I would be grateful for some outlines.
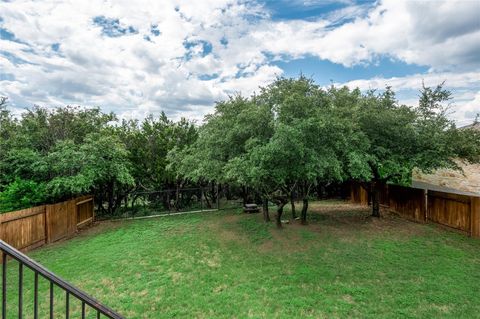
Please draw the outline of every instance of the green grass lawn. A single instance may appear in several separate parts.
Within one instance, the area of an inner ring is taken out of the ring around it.
[[[281,230],[261,221],[261,214],[247,215],[232,211],[226,211],[100,224],[86,231],[72,240],[48,246],[28,254],[60,276],[81,288],[128,318],[249,318],[290,318],[301,317],[324,318],[368,317],[383,318],[471,318],[480,316],[480,241],[461,234],[434,226],[417,224],[393,217],[386,217],[379,220],[371,219],[365,209],[340,202],[313,203],[309,226],[302,226],[292,221]],[[16,279],[12,268],[16,266],[14,262],[9,262],[9,318],[14,318]],[[25,301],[31,300],[31,273],[26,272]],[[47,284],[42,287],[42,312],[48,305]],[[58,293],[55,308],[61,314],[63,306],[63,294]],[[78,311],[80,305],[75,305],[74,311]],[[27,312],[25,318],[32,318]]]

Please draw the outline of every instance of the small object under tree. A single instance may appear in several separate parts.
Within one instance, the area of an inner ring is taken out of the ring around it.
[[[243,210],[246,213],[259,213],[259,208],[257,204],[252,203],[248,203],[244,205]]]

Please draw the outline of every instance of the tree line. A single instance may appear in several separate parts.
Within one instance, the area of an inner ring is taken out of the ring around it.
[[[39,204],[56,202],[86,193],[93,193],[101,213],[111,215],[119,208],[127,195],[133,192],[173,188],[180,182],[173,172],[167,170],[167,155],[173,148],[181,149],[193,143],[197,139],[198,129],[193,123],[185,119],[176,122],[169,120],[163,112],[159,117],[149,116],[142,121],[134,120],[119,120],[114,113],[104,113],[98,108],[86,108],[67,106],[50,109],[38,106],[28,109],[18,117],[13,116],[8,107],[8,100],[4,97],[0,102],[0,211],[9,211]]]
[[[143,120],[118,120],[114,113],[103,113],[99,108],[62,107],[51,110],[36,106],[15,117],[8,111],[6,98],[1,101],[0,113],[0,210],[8,210],[43,202],[54,201],[92,191],[101,210],[110,215],[119,207],[128,194],[140,190],[178,189],[189,186],[219,185],[223,187],[239,187],[245,200],[262,201],[265,221],[269,221],[268,202],[276,203],[275,221],[280,228],[283,208],[296,197],[302,198],[300,221],[306,224],[309,200],[316,186],[356,180],[369,191],[372,202],[372,216],[379,216],[379,190],[383,183],[410,184],[413,168],[429,173],[438,168],[457,168],[454,158],[476,163],[480,161],[480,137],[477,131],[458,129],[448,116],[451,93],[442,86],[422,87],[419,94],[419,104],[415,107],[399,104],[392,89],[388,87],[381,92],[335,87],[322,88],[311,79],[301,76],[297,78],[279,78],[250,97],[237,95],[216,103],[214,112],[206,116],[201,126],[185,119],[175,122],[162,113],[159,117],[150,116]]]

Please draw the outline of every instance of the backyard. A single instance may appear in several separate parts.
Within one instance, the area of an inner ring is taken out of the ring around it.
[[[390,215],[380,219],[369,217],[370,212],[364,207],[337,201],[312,202],[308,226],[301,226],[295,221],[285,224],[283,229],[276,229],[274,223],[264,224],[261,214],[246,215],[233,210],[126,221],[100,223],[71,240],[53,244],[29,253],[32,258],[128,318],[203,318],[220,317],[224,318],[363,317],[390,317],[454,318],[479,316],[480,310],[478,299],[480,292],[480,241],[438,226],[418,224]],[[16,308],[17,268],[14,262],[9,262],[8,308]],[[26,303],[24,313],[26,318],[30,318],[33,275],[25,270],[24,299]],[[40,313],[48,308],[48,285],[41,283]],[[56,290],[55,309],[58,313],[64,312],[64,295]],[[74,313],[81,305],[72,305]],[[10,312],[11,319],[16,316],[15,310]],[[283,216],[290,218],[288,210]],[[87,312],[89,318],[96,314]]]

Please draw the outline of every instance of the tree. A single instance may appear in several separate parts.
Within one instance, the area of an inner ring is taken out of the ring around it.
[[[71,140],[80,145],[89,133],[99,132],[109,126],[110,122],[115,121],[117,117],[112,113],[106,114],[101,112],[100,108],[85,108],[68,106],[49,109],[45,107],[35,106],[23,112],[18,128],[17,146],[34,149],[42,154],[48,154],[58,141],[67,140]]]
[[[305,225],[307,218],[308,200],[312,188],[318,183],[329,183],[333,181],[341,181],[351,176],[364,177],[361,151],[365,146],[364,139],[357,136],[362,134],[354,126],[348,117],[342,116],[341,107],[335,107],[331,94],[323,90],[310,79],[301,76],[297,79],[289,79],[279,78],[270,85],[260,90],[260,94],[247,98],[239,96],[232,97],[228,101],[217,103],[214,114],[206,116],[204,125],[200,128],[198,140],[190,147],[171,157],[170,164],[178,167],[178,171],[194,181],[211,180],[248,187],[263,197],[264,212],[268,212],[268,200],[277,203],[277,225],[281,228],[281,217],[285,204],[291,201],[293,192],[298,189],[302,195],[303,203],[301,220]],[[263,218],[268,221],[270,217],[266,213]]]
[[[270,138],[273,132],[272,121],[273,115],[270,110],[262,105],[255,103],[253,99],[248,99],[238,95],[216,104],[214,113],[206,116],[204,125],[199,129],[198,138],[191,146],[181,150],[177,148],[170,154],[170,167],[180,175],[193,182],[200,183],[208,182],[212,183],[235,184],[243,188],[244,203],[247,199],[246,187],[250,186],[247,181],[240,178],[234,178],[228,174],[226,167],[229,162],[244,155],[249,147],[258,143],[263,143]]]
[[[134,179],[131,173],[131,165],[128,159],[128,152],[123,144],[117,136],[111,134],[111,130],[100,133],[89,134],[81,148],[85,161],[84,166],[80,174],[92,183],[92,189],[98,194],[99,200],[99,208],[109,215],[113,214],[120,205],[123,199],[134,186]],[[102,207],[105,200],[107,203],[107,208]]]
[[[263,88],[258,101],[267,105],[274,115],[274,137],[268,141],[271,145],[270,150],[274,150],[281,159],[285,159],[285,165],[274,166],[274,162],[269,164],[271,170],[284,170],[282,180],[277,180],[277,185],[282,185],[276,192],[283,189],[291,200],[293,191],[299,190],[303,202],[300,219],[302,224],[307,224],[307,217],[308,203],[311,191],[317,183],[326,184],[333,182],[340,182],[351,176],[363,176],[364,172],[360,171],[357,161],[361,160],[359,150],[364,149],[364,144],[359,136],[360,132],[354,128],[351,120],[340,112],[341,108],[336,105],[337,100],[332,98],[332,94],[322,89],[311,80],[301,75],[298,79],[279,78],[267,87]]]
[[[128,160],[128,152],[123,144],[117,136],[113,134],[112,130],[107,130],[100,133],[93,133],[86,136],[83,144],[77,146],[72,140],[60,141],[52,152],[48,155],[48,159],[53,177],[46,185],[47,192],[57,199],[64,199],[93,191],[97,199],[98,207],[104,214],[112,215],[119,206],[134,184],[134,179],[131,174],[131,166]]]
[[[8,99],[5,97],[0,97],[0,192],[13,180],[7,171],[11,169],[8,166],[4,164],[8,153],[13,147],[15,145],[14,140],[16,135],[17,123],[13,117],[8,109]]]

